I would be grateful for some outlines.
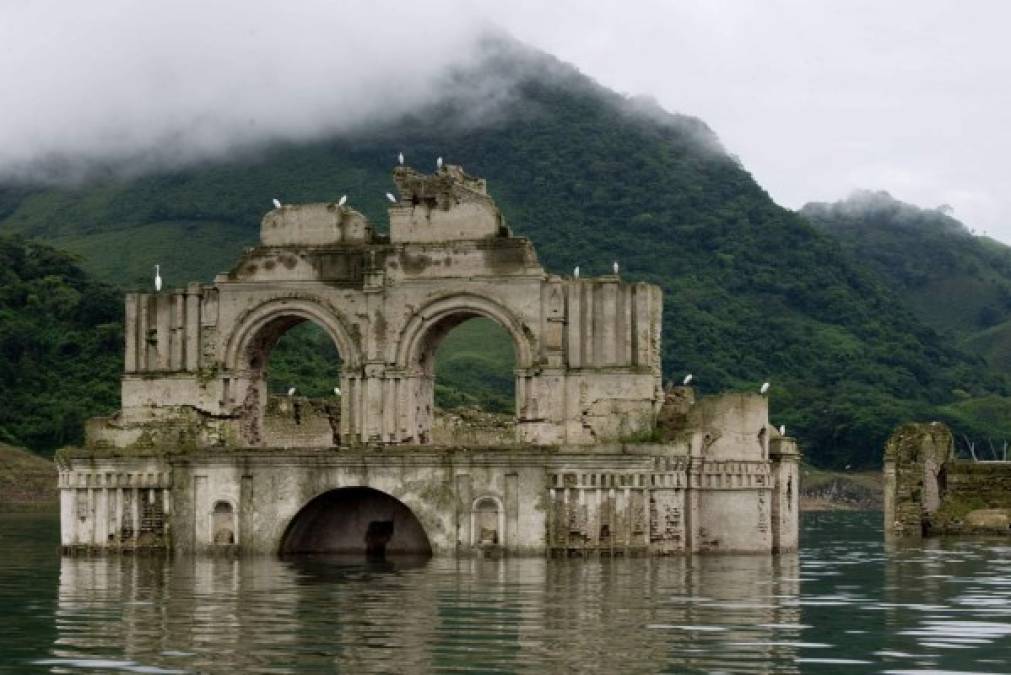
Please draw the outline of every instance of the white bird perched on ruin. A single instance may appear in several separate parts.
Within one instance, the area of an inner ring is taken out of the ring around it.
[[[404,165],[405,161],[404,155],[401,151],[398,155],[398,161],[401,166]]]
[[[275,198],[274,197],[272,201],[275,208],[281,208],[282,204],[279,199]]]
[[[784,425],[780,425],[779,430],[780,435],[785,437],[786,435],[786,426]]]
[[[683,386],[686,386],[690,384],[693,378],[693,374],[689,373],[684,377],[683,382]]]
[[[770,387],[770,382],[766,382],[761,385],[759,394],[764,395],[768,392]]]
[[[162,279],[160,275],[160,265],[156,264],[155,267],[155,271],[154,284],[156,292],[160,292],[162,288]]]
[[[580,268],[577,264],[574,269],[573,272],[573,276],[576,280],[580,278]]]
[[[294,396],[294,395],[296,391],[296,387],[290,387],[287,392],[288,397]]]
[[[612,267],[614,275],[618,275],[619,273],[619,263],[616,261],[614,261]]]
[[[341,391],[339,387],[334,387],[333,391],[336,396],[340,396],[341,395]]]
[[[347,196],[346,194],[341,196],[338,202],[338,206],[343,206],[346,204],[347,200]]]
[[[392,203],[396,203],[397,202],[397,198],[392,194],[388,192],[387,192],[385,196],[386,196],[387,200]]]
[[[436,162],[437,166],[437,169],[441,169],[443,166],[443,159],[440,155],[440,157],[438,157]]]

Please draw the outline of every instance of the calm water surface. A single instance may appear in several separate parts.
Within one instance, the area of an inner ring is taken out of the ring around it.
[[[1011,672],[1011,541],[982,539],[925,543],[921,547],[890,549],[881,542],[880,514],[827,513],[804,516],[802,553],[788,556],[713,556],[659,560],[551,561],[527,559],[500,562],[437,560],[421,564],[369,564],[335,560],[302,561],[185,559],[168,562],[145,558],[61,559],[56,550],[58,523],[54,516],[0,515],[0,669],[9,672],[398,672],[452,671],[507,672]]]

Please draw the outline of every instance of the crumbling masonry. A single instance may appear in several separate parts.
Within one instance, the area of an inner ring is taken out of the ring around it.
[[[886,536],[916,539],[925,536],[967,534],[992,534],[1011,535],[1011,461],[973,461],[956,458],[953,453],[954,442],[951,430],[940,422],[903,424],[896,429],[886,443],[884,458],[884,527]]]
[[[689,386],[662,391],[660,360],[661,292],[654,284],[624,282],[618,275],[572,279],[544,272],[529,240],[512,235],[481,180],[448,165],[430,176],[402,166],[393,172],[400,199],[389,208],[389,235],[377,234],[361,213],[337,204],[286,205],[267,213],[261,224],[261,245],[246,251],[233,269],[210,284],[126,297],[126,341],[121,410],[115,417],[90,420],[85,448],[61,451],[62,541],[65,550],[168,548],[176,551],[420,553],[612,554],[790,550],[797,546],[797,447],[768,424],[767,399],[758,395],[733,394],[696,400]],[[434,355],[444,335],[473,316],[493,319],[510,334],[515,350],[515,425],[487,431],[442,423],[433,411]],[[304,320],[316,323],[329,334],[341,355],[340,395],[329,400],[279,399],[267,393],[265,370],[271,348],[285,331]]]

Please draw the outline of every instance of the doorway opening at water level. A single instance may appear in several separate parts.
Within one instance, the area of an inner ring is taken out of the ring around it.
[[[346,487],[331,490],[316,497],[298,512],[289,525],[282,539],[280,550],[281,555],[321,554],[364,557],[370,560],[384,560],[389,556],[430,557],[432,553],[430,542],[419,520],[407,506],[387,493],[368,487]]]

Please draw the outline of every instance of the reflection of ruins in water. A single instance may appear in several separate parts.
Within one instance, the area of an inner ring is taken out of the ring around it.
[[[717,556],[659,559],[552,561],[532,557],[499,561],[469,559],[371,564],[334,558],[274,559],[183,558],[172,560],[138,557],[62,558],[57,629],[52,659],[80,660],[116,654],[139,665],[196,670],[341,668],[356,671],[394,668],[405,671],[460,668],[560,670],[591,664],[602,672],[641,668],[732,668],[746,662],[750,670],[781,670],[793,661],[797,648],[784,641],[782,625],[800,623],[797,555],[778,556]]]

